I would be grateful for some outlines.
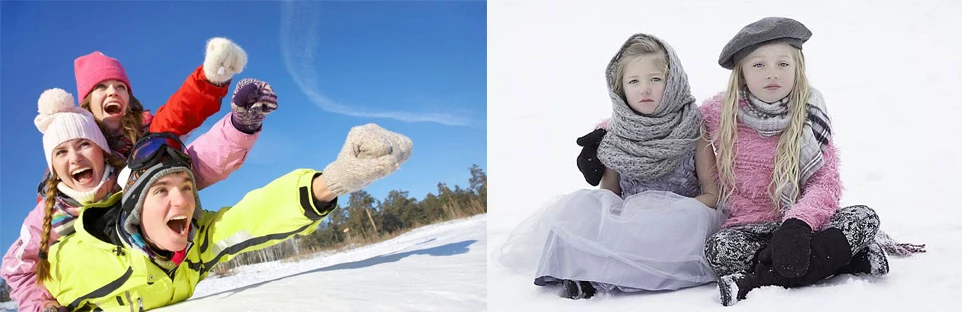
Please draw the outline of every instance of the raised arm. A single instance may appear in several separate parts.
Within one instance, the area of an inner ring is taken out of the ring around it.
[[[197,67],[176,92],[157,111],[150,125],[150,132],[170,132],[182,136],[186,135],[203,124],[206,119],[219,111],[223,97],[227,95],[232,75],[242,71],[247,62],[247,56],[242,48],[225,38],[212,38],[207,44],[207,49],[203,65]]]

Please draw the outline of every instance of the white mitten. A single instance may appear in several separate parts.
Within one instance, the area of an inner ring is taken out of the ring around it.
[[[243,49],[236,44],[225,38],[217,37],[209,40],[207,44],[207,48],[203,68],[207,80],[213,84],[221,86],[229,83],[233,75],[243,71],[247,62],[247,55]]]
[[[322,176],[326,186],[330,191],[338,196],[363,189],[371,183],[392,173],[396,170],[410,157],[412,150],[412,143],[410,139],[403,135],[386,130],[373,123],[352,128],[343,147],[336,160],[325,167]]]

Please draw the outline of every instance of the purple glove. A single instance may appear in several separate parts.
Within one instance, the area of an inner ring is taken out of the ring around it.
[[[260,130],[263,121],[267,115],[277,109],[277,96],[269,84],[263,81],[250,78],[245,78],[238,83],[233,94],[232,101],[232,122],[236,129],[247,134],[252,134]]]

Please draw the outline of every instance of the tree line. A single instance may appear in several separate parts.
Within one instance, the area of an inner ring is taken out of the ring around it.
[[[305,236],[298,236],[280,244],[263,249],[242,254],[231,261],[217,265],[212,271],[219,276],[228,274],[232,268],[243,265],[290,258],[327,250],[355,247],[388,239],[415,228],[434,223],[487,213],[487,175],[483,169],[474,164],[469,169],[470,175],[468,187],[463,188],[456,184],[451,188],[444,183],[437,183],[437,194],[429,193],[421,200],[409,196],[407,191],[391,190],[383,199],[379,199],[362,190],[349,194],[347,205],[339,205],[318,227],[312,234]]]

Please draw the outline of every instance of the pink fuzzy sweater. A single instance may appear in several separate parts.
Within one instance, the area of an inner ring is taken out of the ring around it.
[[[723,223],[723,228],[740,225],[797,218],[807,223],[814,231],[826,228],[830,218],[839,208],[839,201],[842,187],[838,169],[839,162],[836,149],[831,141],[823,153],[824,165],[816,171],[809,181],[804,185],[799,199],[784,215],[775,209],[769,198],[768,188],[774,168],[774,156],[779,136],[763,137],[754,130],[738,122],[734,171],[736,184],[732,194],[724,203],[731,216]],[[718,130],[724,91],[704,102],[700,107],[705,126],[710,138],[714,138]],[[743,100],[740,105],[746,104]]]

